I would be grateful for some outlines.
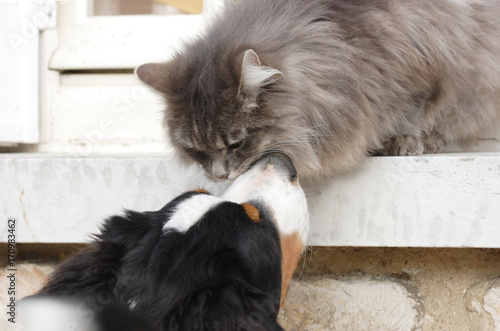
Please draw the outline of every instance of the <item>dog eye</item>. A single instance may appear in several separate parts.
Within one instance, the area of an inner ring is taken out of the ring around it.
[[[243,141],[239,141],[239,142],[234,143],[228,146],[228,150],[230,151],[234,151],[238,149],[243,146]]]

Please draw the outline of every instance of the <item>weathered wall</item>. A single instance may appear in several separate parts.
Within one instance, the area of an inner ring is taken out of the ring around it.
[[[314,247],[309,249],[300,264],[280,316],[280,322],[288,330],[454,330],[469,330],[474,331],[500,330],[500,250],[490,249],[374,248]],[[35,292],[49,273],[56,260],[64,258],[74,249],[80,246],[62,245],[22,245],[20,249],[22,262],[18,269],[19,298]],[[6,288],[4,271],[0,270],[0,288]],[[6,297],[3,290],[0,294],[0,306],[4,309]]]
[[[312,246],[399,247],[479,247],[500,248],[498,216],[500,212],[500,155],[474,155],[463,156],[426,156],[395,158],[386,157],[370,158],[354,173],[337,177],[317,185],[304,186],[309,205],[311,223],[308,244]],[[61,157],[34,154],[0,155],[0,219],[17,218],[17,241],[25,243],[68,243],[89,241],[89,233],[95,233],[103,220],[110,215],[122,213],[123,208],[142,211],[158,209],[182,192],[202,187],[216,195],[223,193],[229,183],[210,183],[201,170],[185,168],[173,157],[87,157],[83,158]],[[0,223],[0,242],[7,239],[6,223]]]
[[[296,279],[291,288],[284,308],[281,314],[283,326],[291,330],[500,330],[500,250],[488,249],[357,248],[313,247],[304,258]]]

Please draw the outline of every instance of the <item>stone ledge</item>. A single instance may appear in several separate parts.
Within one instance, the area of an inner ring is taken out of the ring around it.
[[[280,321],[285,330],[414,330],[422,327],[425,312],[423,300],[416,287],[400,279],[389,277],[372,277],[364,275],[359,275],[335,279],[327,277],[306,277],[291,283],[286,301],[280,312]]]
[[[355,172],[320,184],[304,186],[310,202],[311,222],[310,245],[334,246],[423,247],[481,247],[500,248],[500,221],[500,154],[444,154],[413,157],[371,157]],[[95,233],[103,219],[126,208],[138,210],[156,210],[180,192],[194,188],[205,187],[217,194],[224,190],[224,185],[212,185],[197,170],[181,168],[172,157],[99,157],[77,158],[35,154],[0,154],[0,219],[15,217],[18,221],[18,242],[33,243],[79,243],[89,241],[89,233]],[[5,222],[0,222],[0,241],[5,242],[6,236]]]
[[[370,321],[376,325],[388,325],[389,321],[379,320],[385,316],[380,306],[386,306],[387,297],[391,297],[407,309],[413,304],[412,310],[405,310],[419,326],[422,320],[420,312],[425,311],[422,328],[398,328],[412,319],[406,319],[400,324],[382,330],[420,330],[424,331],[445,330],[500,330],[495,323],[500,307],[499,291],[500,259],[500,249],[403,248],[313,247],[309,249],[300,263],[281,317],[280,322],[291,330],[317,329],[326,330],[381,330],[375,328],[361,328]],[[19,245],[18,265],[19,298],[32,293],[38,289],[57,259],[63,259],[82,246],[46,244]],[[0,288],[6,288],[6,279],[0,267]],[[0,304],[5,301],[6,291],[0,291]],[[33,263],[33,259],[40,261],[53,261],[49,263]],[[323,325],[333,325],[332,328],[319,328]],[[0,318],[0,330],[11,330],[2,326]],[[349,328],[338,327],[349,322]],[[311,328],[298,328],[307,325],[311,322]],[[5,251],[0,244],[0,252]],[[304,319],[299,319],[300,313]],[[310,299],[303,298],[310,295]]]
[[[419,328],[423,322],[424,310],[422,300],[417,289],[401,280],[385,277],[358,276],[344,277],[339,280],[326,277],[308,277],[298,280],[293,280],[285,303],[280,313],[279,320],[280,324],[288,330],[407,330]],[[39,264],[31,263],[22,263],[17,266],[17,277],[18,299],[36,293],[53,269],[54,263]],[[0,269],[0,285],[6,285],[6,272]],[[0,307],[5,307],[8,299],[6,295],[0,293]],[[2,317],[0,324],[8,330],[10,326]],[[6,314],[6,308],[1,308],[0,313]]]
[[[500,330],[500,278],[495,279],[479,281],[466,291],[465,298],[469,321],[471,330],[478,330],[489,331]]]
[[[330,275],[304,275],[292,281],[286,301],[279,314],[279,322],[287,330],[427,330],[456,329],[457,325],[434,324],[434,316],[453,315],[458,320],[467,319],[467,325],[459,324],[459,329],[492,331],[500,330],[499,318],[500,314],[500,279],[479,279],[467,290],[463,299],[457,305],[465,305],[467,316],[462,316],[460,312],[440,301],[440,305],[434,306],[429,303],[440,299],[434,291],[442,291],[437,284],[433,285],[433,292],[427,296],[422,295],[418,286],[422,285],[409,280],[387,275],[376,276],[358,273],[346,276]],[[22,262],[17,265],[17,296],[18,300],[37,291],[54,268],[54,263],[30,263]],[[0,269],[0,287],[7,288],[6,271]],[[3,317],[0,321],[0,330],[11,330],[11,326]],[[6,307],[8,297],[4,291],[0,295],[0,306]],[[0,308],[0,313],[5,316],[6,308]],[[431,307],[435,309],[431,311],[425,310]]]

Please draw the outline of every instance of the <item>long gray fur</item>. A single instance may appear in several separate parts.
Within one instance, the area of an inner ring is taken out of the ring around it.
[[[212,178],[235,178],[264,153],[278,151],[287,154],[293,161],[301,177],[313,179],[352,169],[368,154],[409,155],[438,151],[447,142],[464,140],[474,136],[500,114],[500,2],[496,0],[392,0],[243,0],[227,6],[206,32],[195,41],[191,42],[168,63],[148,64],[138,68],[137,73],[142,80],[164,95],[167,105],[165,120],[171,140],[183,159],[200,163]],[[258,86],[248,87],[243,78],[246,70],[243,61],[245,55],[258,66],[269,69]],[[253,58],[248,50],[252,50],[259,58]]]

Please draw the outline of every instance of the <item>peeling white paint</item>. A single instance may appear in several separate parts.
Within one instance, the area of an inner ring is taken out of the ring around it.
[[[310,245],[357,246],[449,247],[489,247],[500,248],[500,154],[442,155],[431,156],[370,158],[355,174],[337,177],[327,183],[305,187],[310,205],[311,218]],[[119,213],[125,208],[145,211],[159,209],[172,198],[185,191],[203,187],[219,195],[227,185],[210,183],[199,170],[182,168],[172,157],[122,157],[80,158],[44,156],[37,154],[0,155],[0,219],[16,216],[20,220],[18,240],[24,242],[85,242],[105,217]],[[5,222],[0,222],[0,241],[6,241]]]
[[[496,154],[440,154],[415,157],[390,157],[369,159],[358,172],[349,176],[337,177],[333,180],[314,188],[310,196],[312,207],[311,223],[312,229],[310,241],[318,245],[356,246],[474,247],[500,247],[500,173],[500,156]]]

